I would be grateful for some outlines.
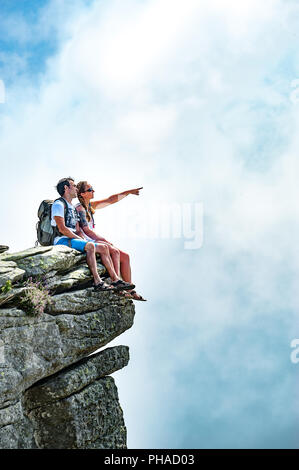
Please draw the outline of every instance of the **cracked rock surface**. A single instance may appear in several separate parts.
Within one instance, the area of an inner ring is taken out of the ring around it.
[[[112,293],[95,291],[91,286],[91,275],[86,265],[85,255],[63,246],[51,247],[37,247],[17,253],[2,252],[0,259],[0,448],[126,448],[126,429],[115,383],[110,374],[127,365],[129,358],[128,348],[124,346],[108,348],[91,355],[132,326],[135,312],[133,302]],[[41,316],[31,316],[22,309],[22,297],[28,288],[22,283],[29,277],[40,280],[42,275],[51,294],[51,302]],[[105,274],[105,268],[98,262],[100,275]]]

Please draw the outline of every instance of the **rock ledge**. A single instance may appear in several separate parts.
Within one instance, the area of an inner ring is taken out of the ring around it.
[[[110,374],[127,365],[129,358],[128,346],[119,346],[97,351],[132,326],[135,312],[133,302],[110,292],[97,292],[92,289],[92,278],[86,263],[85,255],[64,246],[31,248],[17,253],[9,253],[5,245],[0,246],[0,448],[126,448],[126,429],[115,383]],[[21,300],[28,287],[23,283],[29,278],[46,283],[51,295],[51,302],[43,314],[37,317],[28,315],[22,308]],[[105,276],[105,268],[98,262],[99,273]]]

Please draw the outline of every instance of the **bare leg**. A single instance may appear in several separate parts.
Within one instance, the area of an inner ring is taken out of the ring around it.
[[[128,254],[120,250],[113,246],[108,242],[102,242],[96,241],[101,244],[98,246],[102,246],[104,245],[108,248],[110,257],[109,256],[110,262],[112,259],[113,267],[118,280],[121,274],[123,281],[131,283],[131,274],[130,259]],[[120,293],[124,295],[129,298],[132,298],[136,300],[145,300],[138,294],[133,290],[129,291],[124,291]],[[102,260],[104,265],[104,259],[101,253]],[[108,271],[109,273],[108,267],[105,265]],[[112,276],[110,275],[110,276],[112,280]]]
[[[128,254],[120,250],[119,249],[120,255],[120,265],[121,273],[123,280],[127,282],[131,282],[131,274],[130,259]],[[147,300],[145,299],[134,290],[129,290],[125,292],[123,292],[124,297],[131,298],[134,300],[145,301]]]
[[[119,277],[115,271],[109,252],[109,250],[108,246],[104,244],[100,244],[97,242],[96,248],[96,252],[100,254],[103,265],[105,266],[112,281],[115,281],[119,279]]]
[[[92,242],[88,242],[85,246],[87,261],[88,266],[93,276],[95,285],[99,284],[101,281],[101,279],[98,273],[97,268],[96,258],[95,251],[95,246]]]
[[[115,271],[118,277],[120,278],[120,252],[117,248],[110,246],[108,246],[110,256],[111,256],[112,261],[114,268]]]
[[[96,239],[96,243],[103,246],[103,245],[107,246],[109,250],[109,254],[112,261],[114,271],[119,279],[121,274],[120,269],[120,250],[110,244],[109,242],[105,241],[106,242]]]
[[[109,248],[109,253],[113,262],[114,270],[119,279],[120,275],[125,282],[127,282],[131,283],[131,274],[130,259],[128,254],[120,250],[115,247],[105,243],[106,242],[100,242],[100,243],[105,245]]]
[[[124,252],[119,250],[120,254],[120,269],[121,275],[124,281],[129,282],[131,282],[131,274],[130,259],[128,254]]]
[[[97,253],[100,253],[102,261],[108,272],[113,282],[119,278],[119,263],[120,265],[120,270],[123,280],[127,282],[131,283],[131,273],[130,258],[128,254],[123,251],[119,250],[113,246],[108,243],[102,243],[97,242],[96,249]],[[142,296],[138,294],[135,290],[131,289],[126,291],[119,291],[118,294],[122,295],[129,299],[147,301]],[[112,259],[115,259],[113,264]]]

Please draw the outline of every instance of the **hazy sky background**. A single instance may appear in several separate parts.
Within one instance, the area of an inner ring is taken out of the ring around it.
[[[96,214],[97,231],[132,255],[133,280],[148,303],[136,303],[135,326],[112,343],[129,345],[131,358],[128,367],[114,374],[127,427],[129,448],[298,448],[298,383],[299,365],[290,362],[291,340],[299,337],[298,255],[299,223],[298,197],[299,63],[299,2],[288,0],[222,0],[115,0],[105,1],[64,0],[0,1],[0,76],[6,87],[5,103],[0,104],[1,200],[1,244],[8,244],[14,252],[34,245],[36,214],[40,200],[57,197],[54,186],[61,177],[71,175],[77,180],[86,179],[92,183],[99,199],[130,188],[144,186],[140,197],[131,196]],[[197,249],[185,249],[185,237],[152,238],[146,225],[150,213],[175,205],[177,209],[194,208],[196,203],[203,204],[203,245]]]

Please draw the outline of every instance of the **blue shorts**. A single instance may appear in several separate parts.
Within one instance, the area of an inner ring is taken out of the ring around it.
[[[66,238],[62,238],[54,245],[64,245],[72,248],[78,250],[76,251],[85,252],[85,247],[87,243],[91,242],[95,244],[96,246],[96,242],[91,240],[90,241],[84,240],[74,239]],[[71,241],[71,247],[69,243],[69,242]]]

